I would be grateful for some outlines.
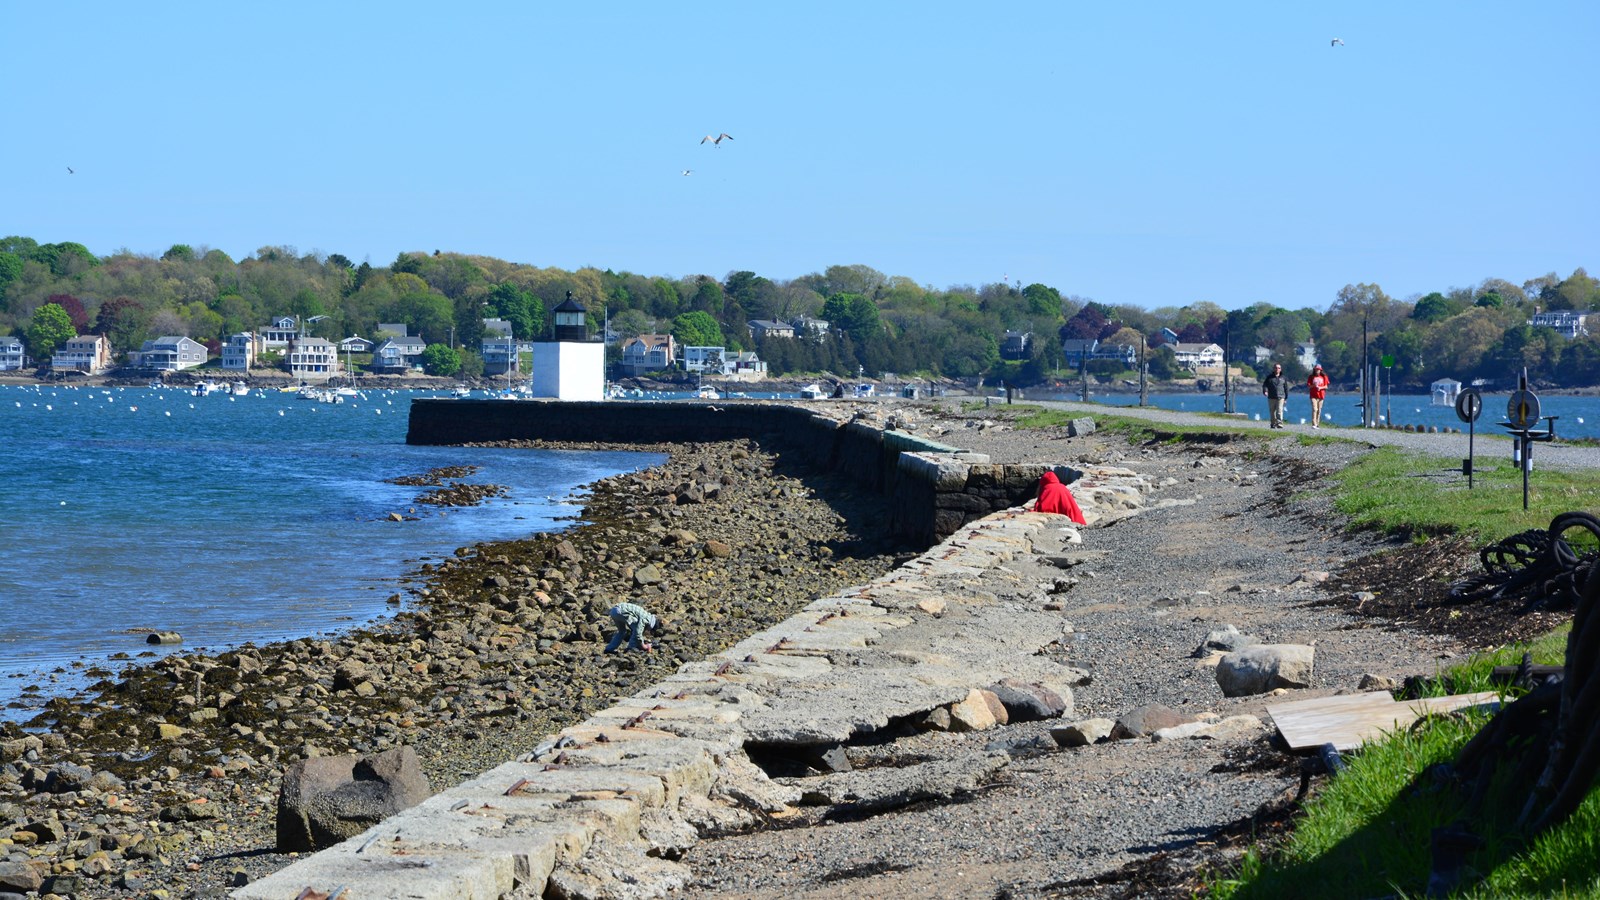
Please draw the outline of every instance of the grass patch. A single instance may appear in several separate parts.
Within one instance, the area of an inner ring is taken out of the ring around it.
[[[1413,782],[1429,765],[1450,761],[1488,719],[1487,713],[1469,713],[1460,717],[1440,717],[1393,735],[1350,758],[1348,768],[1326,784],[1296,818],[1294,829],[1281,846],[1251,848],[1228,875],[1212,878],[1207,895],[1222,898],[1423,896],[1431,864],[1431,830],[1454,822],[1462,815],[1462,796],[1451,790],[1413,789]],[[1571,819],[1525,847],[1512,833],[1512,825],[1521,808],[1520,796],[1489,803],[1471,825],[1487,844],[1471,861],[1475,871],[1486,874],[1482,882],[1457,896],[1478,898],[1505,897],[1600,897],[1600,792],[1594,792]],[[1557,664],[1564,660],[1567,629],[1561,629],[1527,644],[1480,655],[1445,672],[1440,680],[1457,691],[1488,690],[1493,667],[1519,662],[1525,650],[1536,663]]]
[[[1433,535],[1459,532],[1486,544],[1531,528],[1546,528],[1558,513],[1593,507],[1600,492],[1600,472],[1549,469],[1533,473],[1530,481],[1529,510],[1522,510],[1522,474],[1511,466],[1477,468],[1470,491],[1459,471],[1460,461],[1405,452],[1392,447],[1379,447],[1332,476],[1338,487],[1335,505],[1357,525],[1387,533]]]

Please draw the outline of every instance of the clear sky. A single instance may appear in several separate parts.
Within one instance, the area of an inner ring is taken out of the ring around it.
[[[1497,277],[1515,281],[1600,263],[1600,77],[1594,66],[1600,2],[1086,3],[550,3],[46,3],[0,0],[0,73],[8,87],[0,116],[0,233],[157,255],[175,243],[214,247],[240,259],[272,244],[388,265],[400,251],[458,251],[571,270],[586,265],[671,277],[748,269],[778,280],[855,262],[936,287],[1022,280],[1110,303],[1152,307],[1208,300],[1230,309],[1258,301],[1325,309],[1343,284],[1374,281],[1397,298]],[[734,140],[700,145],[701,136],[724,132]]]

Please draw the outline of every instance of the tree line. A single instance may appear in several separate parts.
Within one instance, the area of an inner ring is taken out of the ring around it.
[[[1526,366],[1534,380],[1555,386],[1600,385],[1600,344],[1592,334],[1571,339],[1529,323],[1535,311],[1600,311],[1600,283],[1580,268],[1564,278],[1552,273],[1516,284],[1497,278],[1405,299],[1392,298],[1376,284],[1354,283],[1339,290],[1325,310],[1284,308],[1263,300],[1229,312],[1209,300],[1154,308],[1103,303],[1042,284],[924,285],[862,265],[836,265],[793,279],[771,279],[749,271],[672,278],[584,267],[572,271],[451,252],[403,252],[382,268],[343,256],[270,245],[237,262],[222,251],[176,243],[159,257],[122,250],[99,258],[79,243],[40,243],[26,236],[0,237],[0,334],[21,334],[35,359],[45,360],[64,331],[105,334],[119,356],[160,335],[187,335],[216,352],[227,335],[257,329],[278,316],[319,317],[308,333],[334,341],[353,334],[375,338],[379,323],[403,323],[430,345],[464,348],[458,356],[471,373],[487,316],[507,319],[517,338],[536,339],[550,335],[550,311],[569,293],[589,310],[594,332],[606,324],[622,338],[670,331],[682,345],[715,345],[757,352],[775,376],[813,374],[1005,379],[1020,386],[1077,375],[1061,352],[1061,339],[1084,338],[1139,348],[1157,377],[1176,376],[1167,330],[1181,341],[1226,344],[1232,361],[1252,363],[1259,345],[1297,376],[1296,344],[1314,341],[1318,359],[1337,382],[1358,376],[1364,342],[1370,359],[1392,357],[1394,382],[1415,388],[1440,377],[1506,379]],[[755,319],[790,322],[802,316],[827,321],[827,332],[753,341],[746,323]],[[1031,333],[1033,339],[1023,359],[1002,360],[1000,350],[1006,331]],[[1093,367],[1111,375],[1121,365],[1096,360]]]

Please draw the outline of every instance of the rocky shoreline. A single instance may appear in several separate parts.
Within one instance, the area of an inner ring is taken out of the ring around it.
[[[78,696],[56,698],[26,727],[0,725],[0,897],[32,891],[66,897],[217,897],[290,861],[274,849],[275,788],[286,766],[301,758],[411,746],[435,788],[444,788],[523,752],[539,738],[781,619],[823,594],[868,581],[892,567],[899,549],[886,543],[888,511],[882,501],[828,475],[792,469],[752,442],[649,446],[670,456],[661,467],[597,482],[581,524],[565,532],[458,550],[455,559],[417,571],[394,619],[329,640],[310,638],[207,655],[184,654],[129,668]],[[674,623],[674,631],[651,655],[602,655],[607,607],[627,598],[642,603]]]

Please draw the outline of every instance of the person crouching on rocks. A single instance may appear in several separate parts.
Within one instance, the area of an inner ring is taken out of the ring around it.
[[[1036,512],[1053,513],[1066,515],[1074,522],[1081,525],[1086,524],[1085,517],[1067,486],[1061,483],[1057,475],[1052,471],[1046,471],[1041,475],[1037,500],[1034,507]]]
[[[626,649],[648,652],[653,649],[652,644],[643,640],[645,633],[658,634],[665,630],[665,623],[642,606],[632,603],[621,603],[609,609],[608,614],[618,629],[605,648],[605,653],[614,653],[627,641]]]

